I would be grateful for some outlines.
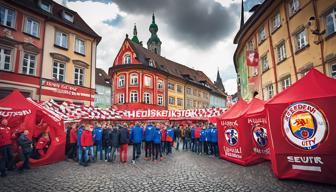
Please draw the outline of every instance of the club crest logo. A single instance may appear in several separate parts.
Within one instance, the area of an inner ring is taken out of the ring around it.
[[[318,148],[319,144],[323,142],[328,132],[328,123],[322,111],[316,107],[310,104],[302,102],[298,102],[300,103],[295,103],[290,106],[284,111],[283,118],[283,130],[285,135],[289,141],[296,146],[302,149],[307,150],[312,150]]]
[[[229,129],[226,129],[225,133],[225,137],[228,144],[232,146],[236,145],[238,141],[238,133],[236,129],[232,128],[227,128]]]
[[[267,135],[267,131],[266,128],[261,127],[257,126],[253,128],[253,136],[254,140],[258,146],[263,147],[265,147],[268,143]]]

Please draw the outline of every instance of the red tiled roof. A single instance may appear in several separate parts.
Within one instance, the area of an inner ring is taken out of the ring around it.
[[[96,68],[95,77],[95,83],[99,85],[110,87],[112,85],[108,82],[110,82],[109,80],[109,76],[107,74],[104,70],[100,68]]]

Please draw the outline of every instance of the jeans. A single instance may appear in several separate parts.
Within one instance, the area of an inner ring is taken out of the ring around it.
[[[89,155],[93,161],[94,160],[95,160],[94,150],[94,146],[88,146],[90,147],[86,147],[88,148]]]
[[[111,159],[111,153],[112,147],[110,146],[106,146],[105,149],[105,160],[106,160],[110,161]]]
[[[202,153],[202,141],[199,140],[199,139],[197,141],[198,151],[196,152],[201,153]]]
[[[172,153],[172,142],[166,141],[165,144],[166,151],[166,155],[169,155],[167,154]]]
[[[95,155],[97,158],[98,160],[98,151],[99,153],[100,160],[103,160],[103,154],[102,141],[96,141],[96,145],[95,143],[96,148]]]
[[[13,169],[14,164],[13,161],[14,160],[12,151],[12,147],[11,145],[8,145],[0,147],[0,170],[1,174],[5,174],[6,172],[6,166],[9,169]]]
[[[81,152],[82,156],[81,154],[81,158],[80,163],[84,164],[85,165],[86,165],[89,159],[89,149],[90,151],[89,147],[82,147]]]
[[[75,143],[71,143],[70,142],[69,147],[67,154],[67,158],[75,159],[76,157],[76,144]]]
[[[191,151],[194,152],[195,152],[196,145],[195,144],[195,138],[192,138],[191,141]]]
[[[161,148],[161,143],[156,143],[154,144],[155,152],[155,158],[157,161],[160,154],[160,157],[162,157]],[[153,156],[153,161],[154,159],[154,154]]]
[[[166,145],[165,147],[165,142],[163,141],[161,141],[161,152],[164,153],[165,153],[166,149],[165,150]]]
[[[150,158],[153,153],[153,157],[154,156],[154,152],[153,143],[152,141],[146,141],[145,146],[145,157],[149,157]]]
[[[83,150],[81,146],[77,146],[78,150],[78,162],[81,162],[83,154]]]
[[[23,153],[23,164],[21,168],[19,169],[21,170],[26,169],[30,169],[29,161],[30,155],[30,153]]]
[[[219,156],[218,151],[218,143],[217,142],[213,142],[213,151],[215,156]]]
[[[113,163],[116,159],[116,155],[117,147],[113,147],[112,145],[111,152],[111,160]],[[127,157],[127,152],[126,155]]]
[[[120,149],[120,162],[127,162],[127,158],[128,144],[121,144]]]
[[[179,146],[181,138],[180,137],[176,137],[176,150],[179,150]]]
[[[134,143],[133,146],[133,156],[132,160],[136,160],[141,154],[141,143]]]

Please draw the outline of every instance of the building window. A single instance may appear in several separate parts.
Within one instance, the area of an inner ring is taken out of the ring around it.
[[[272,84],[267,86],[266,87],[266,94],[264,94],[268,97],[266,98],[269,99],[273,97],[274,93],[273,89],[273,85]]]
[[[77,53],[81,53],[79,54],[85,55],[85,42],[82,40],[78,38],[76,38],[75,43],[75,52]]]
[[[198,91],[198,97],[201,97],[201,91]]]
[[[145,92],[144,95],[144,103],[146,104],[150,104],[151,102],[151,94],[147,92]]]
[[[331,67],[331,77],[335,79],[336,79],[336,63],[334,64],[332,64]]]
[[[302,49],[307,46],[308,42],[307,41],[306,31],[304,30],[303,30],[299,32],[295,35],[296,47],[296,49],[297,51]]]
[[[182,93],[183,92],[182,87],[181,85],[177,85],[177,92]]]
[[[65,80],[65,64],[61,62],[57,61],[54,61],[53,68],[53,78],[57,80],[58,81],[64,82]]]
[[[138,74],[134,73],[133,72],[130,76],[130,84],[134,86],[138,85]]]
[[[133,103],[139,102],[138,101],[138,92],[136,91],[131,91],[130,96],[130,102]]]
[[[299,71],[301,72],[298,73],[298,78],[300,79],[306,75],[307,73],[308,75],[308,73],[312,68],[312,66],[308,66],[303,69]]]
[[[196,96],[197,96],[197,89],[193,89],[193,95]]]
[[[169,97],[169,104],[171,105],[175,105],[175,98],[173,97]]]
[[[158,98],[158,102],[157,100],[158,104],[158,105],[162,106],[163,104],[163,96],[159,95]]]
[[[44,1],[41,1],[40,4],[39,3],[41,9],[48,12],[51,12],[51,4],[48,3]]]
[[[63,13],[63,18],[68,21],[71,22],[75,21],[74,20],[74,16],[71,14],[65,11]]]
[[[118,81],[118,87],[124,87],[125,85],[125,77],[126,76],[123,75],[119,76]]]
[[[39,37],[39,22],[38,22],[31,18],[28,17],[25,19],[24,32],[31,35],[35,37]]]
[[[281,43],[276,46],[277,55],[278,63],[283,62],[281,61],[285,60],[286,56],[285,45],[285,41],[282,41]]]
[[[149,66],[154,67],[155,65],[153,60],[149,60]]]
[[[68,36],[67,34],[62,32],[56,31],[56,35],[55,44],[56,45],[60,47],[66,48],[67,50],[68,46]]]
[[[268,60],[267,55],[266,53],[265,55],[261,57],[262,71],[264,72],[268,70],[269,68]]]
[[[186,93],[190,95],[192,94],[192,89],[188,87],[187,89],[186,87]]]
[[[168,89],[171,90],[175,90],[175,85],[172,83],[168,83]]]
[[[264,26],[262,26],[259,30],[258,35],[259,43],[262,43],[266,38],[266,34]]]
[[[124,57],[124,64],[131,64],[131,55],[130,54],[126,54]]]
[[[120,104],[126,103],[125,102],[125,98],[124,94],[119,94],[118,101]]]
[[[197,101],[193,101],[193,108],[197,108]]]
[[[161,90],[163,89],[163,81],[162,80],[158,80],[157,87],[160,91]]]
[[[254,45],[253,40],[252,38],[249,42],[248,40],[247,49],[249,51],[253,51],[254,49]]]
[[[252,69],[252,76],[254,77],[258,75],[258,67],[251,67]]]
[[[183,99],[177,98],[177,105],[179,106],[183,106]]]
[[[326,15],[326,34],[328,35],[332,34],[336,32],[336,8],[333,8],[331,12]]]
[[[192,108],[193,102],[192,100],[188,99],[187,98],[186,104],[186,108]]]
[[[1,48],[0,46],[0,70],[11,71],[12,69],[12,50],[7,48]]]
[[[144,85],[149,87],[152,86],[152,78],[149,76],[145,76],[144,79]]]
[[[272,19],[272,30],[274,31],[278,29],[281,25],[281,17],[280,12],[277,12]]]
[[[15,28],[15,20],[16,14],[14,10],[9,9],[2,6],[0,6],[0,24],[11,28]]]
[[[78,85],[83,86],[84,76],[84,70],[83,68],[79,68],[75,67],[74,82],[75,85]]]
[[[35,54],[25,53],[24,54],[22,65],[22,73],[24,74],[31,75],[35,75],[36,61],[36,56]]]
[[[289,5],[289,15],[291,16],[295,14],[295,13],[299,11],[300,5],[299,0],[290,0]]]
[[[291,84],[291,77],[289,76],[285,78],[281,81],[282,89],[283,90],[287,89]]]

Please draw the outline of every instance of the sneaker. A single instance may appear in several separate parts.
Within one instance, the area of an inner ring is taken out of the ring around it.
[[[135,160],[132,160],[132,164],[135,164]]]

